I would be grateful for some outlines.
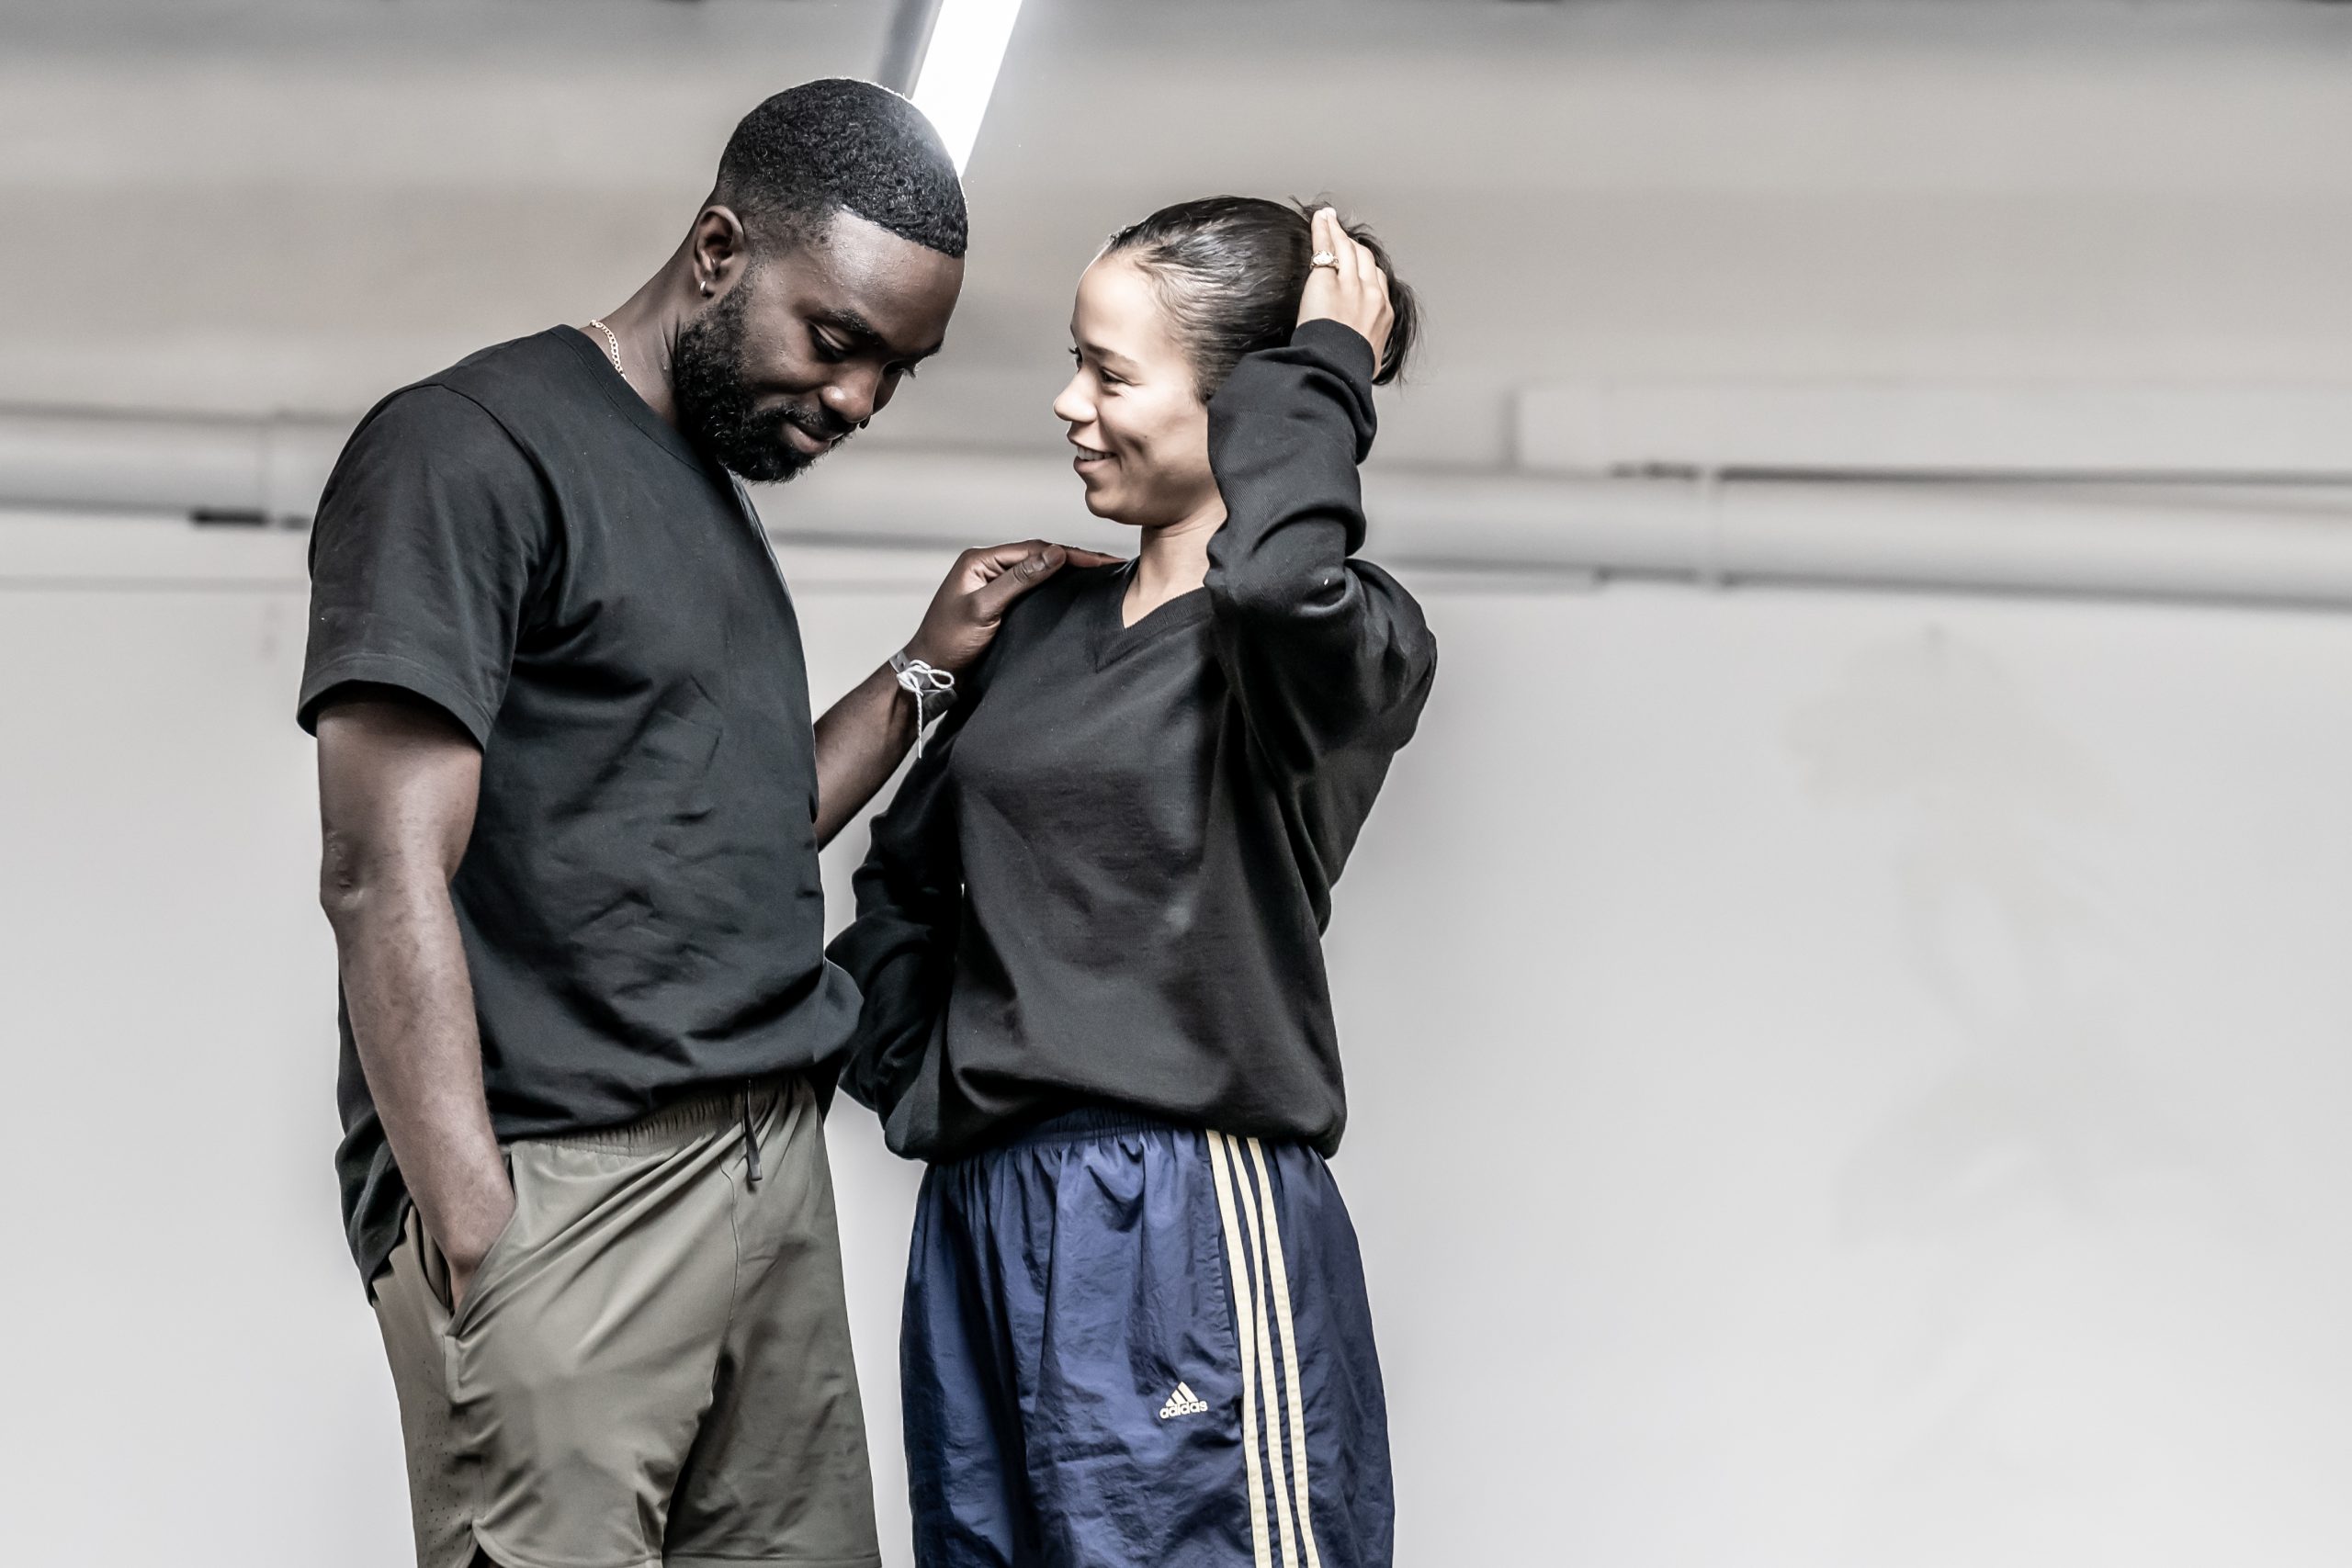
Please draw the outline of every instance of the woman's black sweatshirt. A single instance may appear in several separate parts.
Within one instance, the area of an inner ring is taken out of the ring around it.
[[[950,1160],[1074,1106],[1118,1106],[1241,1134],[1302,1140],[1329,1154],[1344,1128],[1345,1098],[1320,944],[1335,883],[1396,752],[1412,735],[1434,675],[1435,646],[1417,602],[1384,570],[1351,558],[1365,535],[1357,471],[1374,434],[1370,346],[1346,326],[1304,323],[1287,346],[1245,357],[1209,404],[1209,457],[1228,515],[1211,543],[1206,585],[1122,627],[1129,566],[1067,570],[1021,600],[874,830],[870,853],[855,880],[858,918],[830,950],[865,994],[844,1087],[882,1116],[890,1148],[911,1158]]]

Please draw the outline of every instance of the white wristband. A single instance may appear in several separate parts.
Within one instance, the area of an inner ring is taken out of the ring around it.
[[[953,674],[910,656],[903,649],[891,656],[889,662],[899,685],[915,699],[917,729],[915,750],[918,757],[922,756],[926,728],[954,705],[956,682]]]

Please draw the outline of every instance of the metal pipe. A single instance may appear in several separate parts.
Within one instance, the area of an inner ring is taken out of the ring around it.
[[[49,506],[184,512],[201,516],[277,523],[307,522],[350,427],[346,423],[284,418],[263,419],[0,410],[0,505],[27,508]]]
[[[2352,607],[2352,491],[2301,488],[2274,499],[2242,489],[1802,481],[1676,478],[1600,479],[1374,468],[1364,479],[1373,558],[1408,569],[1548,578],[1626,577],[1718,585],[1768,583]],[[0,412],[0,506],[164,511],[299,524],[307,519],[345,432],[317,421],[144,418]],[[881,446],[839,458],[760,497],[774,536],[789,545],[938,548],[1038,535],[1122,548],[1133,535],[1089,517],[1066,463],[1051,458]]]
[[[1758,583],[2352,607],[2352,491],[2324,502],[2307,489],[2273,505],[2240,490],[2211,497],[2191,488],[2111,492],[2092,487],[1860,483],[1698,478],[1586,479],[1374,468],[1363,479],[1374,558],[1412,570],[1679,581],[1710,587]],[[763,501],[776,537],[799,542],[947,546],[1040,535],[1114,547],[1133,536],[1086,516],[1067,465],[1058,460],[896,450],[818,470]]]

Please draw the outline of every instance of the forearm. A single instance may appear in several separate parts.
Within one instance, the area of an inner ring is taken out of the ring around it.
[[[331,910],[351,1028],[369,1091],[400,1170],[426,1229],[460,1274],[469,1274],[512,1212],[512,1190],[487,1110],[479,1034],[467,962],[447,888],[431,867],[349,890]]]
[[[1394,578],[1352,558],[1366,534],[1358,468],[1373,439],[1373,355],[1365,337],[1328,320],[1303,323],[1289,346],[1248,355],[1210,406],[1210,457],[1229,515],[1208,547],[1207,590],[1221,660],[1253,730],[1273,754],[1302,769],[1407,705],[1418,705],[1434,663],[1434,647],[1419,607]]]
[[[1370,351],[1360,336],[1325,321],[1302,327],[1291,346],[1250,355],[1240,363],[1210,405],[1209,458],[1228,513],[1226,524],[1210,541],[1208,586],[1212,599],[1254,616],[1318,615],[1345,594],[1345,562],[1363,542],[1365,526],[1358,467],[1368,452],[1374,431]]]
[[[915,739],[915,704],[898,683],[895,673],[886,663],[832,705],[815,724],[815,743],[819,792],[816,835],[820,846],[829,843],[870,800],[892,774]]]
[[[888,780],[917,737],[917,701],[899,685],[895,671],[886,663],[830,708],[814,727],[819,797],[815,826],[819,845],[829,843]],[[905,649],[909,657],[950,678],[960,678],[978,665],[1012,603],[1071,562],[1073,553],[1060,546],[1036,540],[963,551]],[[1076,557],[1082,564],[1103,564],[1114,558],[1080,550]]]

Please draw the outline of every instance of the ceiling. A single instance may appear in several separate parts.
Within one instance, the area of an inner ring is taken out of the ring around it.
[[[1597,0],[1561,6],[1485,0],[1029,0],[969,173],[976,250],[949,353],[871,434],[877,441],[1049,449],[1069,286],[1102,232],[1163,201],[1217,189],[1338,197],[1381,229],[1431,306],[1428,373],[1391,414],[1384,457],[1489,467],[1510,460],[1511,401],[1529,384],[1645,376],[2332,383],[2352,367],[2352,9],[2257,0]],[[18,307],[0,345],[0,403],[342,414],[483,343],[608,309],[660,262],[684,231],[732,119],[768,91],[812,75],[873,71],[888,6],[814,0],[81,0],[74,6],[0,2],[0,283]]]

